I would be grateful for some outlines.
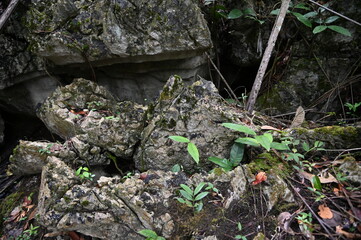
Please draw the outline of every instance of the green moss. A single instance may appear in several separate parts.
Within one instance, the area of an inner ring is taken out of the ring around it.
[[[17,205],[19,205],[20,201],[20,200],[24,194],[21,192],[15,192],[6,197],[0,204],[0,226],[2,226],[4,220]]]
[[[287,175],[290,171],[290,166],[286,165],[285,163],[278,159],[278,157],[273,155],[273,154],[268,152],[257,155],[257,158],[247,165],[252,173],[255,174],[261,171],[267,172],[268,171],[272,170],[278,175],[283,176]]]
[[[81,204],[84,208],[85,207],[89,205],[91,203],[89,201],[85,200],[86,201],[82,201]]]
[[[358,135],[359,134],[356,128],[351,126],[344,127],[338,126],[325,126],[327,127],[323,127],[314,129],[314,132],[317,133],[335,136],[339,136],[343,138],[345,137],[348,138],[356,138]]]

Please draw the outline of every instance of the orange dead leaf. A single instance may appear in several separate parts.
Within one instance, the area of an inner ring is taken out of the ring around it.
[[[333,218],[333,214],[330,208],[326,206],[323,204],[322,204],[317,208],[321,211],[318,212],[318,215],[324,219],[331,219]]]
[[[255,177],[255,179],[252,183],[252,185],[256,185],[262,182],[267,180],[267,176],[265,172],[259,172]]]

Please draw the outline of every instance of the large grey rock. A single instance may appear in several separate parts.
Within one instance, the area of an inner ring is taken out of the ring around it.
[[[151,229],[167,239],[175,239],[188,233],[178,231],[185,223],[178,218],[191,220],[194,215],[193,210],[185,211],[186,206],[177,202],[176,198],[180,183],[190,186],[197,186],[200,182],[211,183],[220,190],[217,198],[210,194],[204,199],[204,209],[199,214],[203,217],[196,221],[191,223],[194,230],[191,235],[197,236],[197,231],[208,225],[210,220],[207,216],[211,216],[221,208],[223,209],[220,219],[233,210],[229,207],[241,204],[247,194],[248,182],[255,177],[246,169],[239,167],[230,172],[218,174],[213,173],[208,175],[197,174],[189,178],[183,173],[176,173],[151,170],[141,175],[137,174],[123,182],[117,177],[101,177],[95,184],[89,181],[82,182],[79,177],[75,176],[75,171],[68,166],[62,161],[54,157],[49,157],[48,163],[44,168],[42,173],[38,207],[39,223],[51,231],[61,232],[76,231],[86,235],[103,239],[144,239],[136,232],[143,229]],[[278,195],[285,195],[288,186],[280,179],[277,184],[269,183],[270,191],[285,192]],[[272,197],[265,193],[266,200]],[[294,201],[292,197],[283,201]],[[219,205],[211,204],[213,199]],[[179,215],[180,210],[185,216]],[[279,197],[278,202],[283,200]],[[213,221],[223,221],[215,219]]]
[[[233,122],[242,124],[241,119],[247,117],[244,113],[226,104],[219,95],[213,83],[202,79],[187,87],[179,76],[173,76],[168,81],[160,95],[159,99],[155,104],[153,113],[147,126],[142,133],[142,140],[135,157],[136,167],[140,169],[155,169],[170,170],[173,165],[180,164],[186,169],[191,171],[198,167],[206,169],[213,165],[206,158],[213,156],[224,158],[228,158],[230,149],[237,134],[221,126],[221,123],[228,122]],[[200,152],[200,163],[197,167],[191,156],[187,153],[187,145],[183,143],[174,142],[167,137],[177,135],[186,137],[196,144]]]
[[[60,158],[66,163],[70,163],[82,166],[96,166],[109,164],[110,160],[102,151],[100,147],[87,143],[83,142],[76,137],[74,137],[62,144],[60,143],[44,142],[20,141],[17,147],[13,151],[13,153],[10,158],[10,163],[8,167],[9,172],[16,175],[25,175],[40,174],[43,168],[48,162],[48,156],[54,156]]]
[[[140,134],[144,127],[144,116],[146,107],[130,102],[117,102],[113,96],[104,88],[90,81],[83,79],[76,79],[72,84],[57,89],[44,103],[38,111],[38,115],[50,130],[65,139],[76,137],[83,142],[100,147],[111,152],[117,156],[125,158],[130,158],[133,154],[135,145],[140,141]]]
[[[37,1],[33,0],[31,6],[26,15],[26,25],[32,31],[28,36],[33,52],[52,61],[57,65],[63,65],[75,63],[85,63],[89,60],[94,65],[107,65],[118,62],[131,62],[154,61],[185,58],[198,55],[211,47],[210,34],[205,21],[197,4],[190,0],[178,1],[167,0],[163,1],[148,0],[134,1],[123,0],[119,1],[73,1],[67,0]]]

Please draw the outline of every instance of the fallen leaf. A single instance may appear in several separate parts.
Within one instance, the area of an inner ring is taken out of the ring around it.
[[[80,237],[76,232],[72,231],[70,232],[68,232],[69,237],[73,240],[80,240],[81,238]]]
[[[278,226],[286,232],[292,235],[296,234],[295,233],[290,227],[290,225],[294,217],[294,215],[293,215],[288,212],[283,212],[281,213],[280,213],[277,219],[278,221]]]
[[[304,122],[305,118],[305,110],[300,106],[299,106],[296,111],[296,113],[294,118],[290,126],[290,128],[293,128],[300,127],[303,122]]]
[[[328,177],[319,177],[320,182],[323,183],[330,183],[334,182],[338,183],[337,179],[330,174],[328,174]],[[310,173],[308,173],[304,171],[299,171],[300,175],[307,179],[308,180],[312,183],[312,180],[315,175]]]
[[[265,172],[259,172],[255,177],[255,179],[252,183],[252,185],[256,185],[262,182],[267,180],[267,176]]]
[[[332,213],[331,209],[323,204],[321,204],[321,206],[320,204],[318,208],[320,211],[318,213],[319,216],[324,219],[331,219],[333,217],[333,213]]]
[[[266,126],[262,126],[261,129],[262,130],[270,130],[279,131],[279,132],[282,130],[272,127],[273,126],[269,126],[265,125]]]
[[[361,238],[361,234],[351,233],[344,231],[341,226],[336,226],[336,233],[340,234],[344,236],[349,239],[359,239]]]

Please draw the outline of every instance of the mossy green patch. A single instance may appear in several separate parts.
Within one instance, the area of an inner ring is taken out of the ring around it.
[[[256,159],[249,163],[248,166],[252,173],[255,174],[261,171],[267,172],[268,171],[272,169],[275,173],[281,176],[284,176],[290,173],[290,166],[280,160],[279,159],[278,157],[271,153],[267,152],[258,155]]]
[[[16,192],[9,195],[3,200],[1,201],[0,206],[0,226],[2,226],[4,220],[17,205],[19,205],[20,201],[24,194],[21,192]]]

